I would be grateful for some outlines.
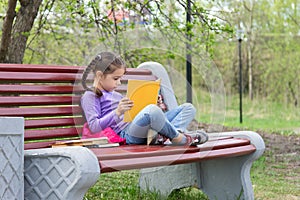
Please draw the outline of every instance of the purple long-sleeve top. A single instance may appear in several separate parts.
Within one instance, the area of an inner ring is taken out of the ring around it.
[[[119,117],[118,116],[115,111],[117,107],[119,102],[123,97],[120,93],[114,91],[112,92],[102,91],[103,95],[99,98],[93,91],[86,91],[81,98],[81,106],[83,110],[88,124],[91,132],[98,132],[108,127],[112,128],[117,134],[126,127],[128,123],[123,121],[123,115]]]

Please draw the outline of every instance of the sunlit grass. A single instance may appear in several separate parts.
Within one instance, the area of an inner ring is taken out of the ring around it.
[[[252,180],[255,197],[255,199],[260,200],[266,200],[270,199],[275,200],[283,200],[281,199],[290,200],[299,199],[299,186],[300,182],[299,179],[292,177],[297,176],[297,172],[291,172],[287,173],[284,169],[288,168],[287,167],[286,163],[278,163],[271,160],[267,161],[265,156],[263,156],[254,162],[251,172],[251,180]],[[270,156],[272,155],[267,155]]]
[[[139,200],[137,199],[146,200],[159,200],[163,198],[157,193],[148,191],[141,191],[138,185],[139,175],[139,170],[130,170],[128,171],[124,171],[105,174],[102,174],[101,177],[95,185],[91,188],[90,188],[88,192],[85,196],[85,200],[101,200],[99,199],[120,200],[122,199],[127,200]],[[199,199],[200,200],[207,200],[207,197],[200,190],[193,188],[186,188],[181,190],[175,191],[168,196],[167,200],[176,200],[180,199],[185,200]]]
[[[284,105],[269,101],[265,100],[261,100],[255,99],[251,101],[247,98],[242,98],[242,123],[240,123],[240,113],[239,98],[236,96],[226,96],[226,106],[224,115],[224,119],[222,125],[229,127],[239,127],[243,129],[252,130],[261,130],[283,134],[300,134],[300,107],[296,107],[292,105]],[[204,108],[200,107],[198,110],[199,116],[198,120],[202,122],[209,123],[213,122],[211,119],[214,114],[211,109],[212,106],[209,98],[201,97],[201,100],[207,101],[200,104],[205,105],[205,106],[209,108]]]

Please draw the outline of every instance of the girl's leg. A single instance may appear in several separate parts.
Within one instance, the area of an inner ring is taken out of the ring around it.
[[[147,106],[141,111],[138,114],[130,124],[122,131],[120,135],[125,138],[128,144],[139,144],[146,143],[147,134],[149,129],[152,129],[171,139],[172,139],[178,136],[179,134],[176,128],[170,123],[166,117],[165,113],[163,113],[161,109],[156,105],[150,105],[148,106]]]
[[[168,119],[176,128],[182,132],[186,132],[186,129],[189,124],[193,119],[195,115],[196,111],[196,110],[193,105],[189,103],[185,103],[170,111],[166,113],[166,115]],[[195,140],[197,144],[201,144],[206,142],[208,140],[208,136],[204,131],[200,130],[197,130],[192,133],[194,134],[189,133],[190,136]]]
[[[192,120],[194,119],[196,112],[196,110],[194,106],[190,103],[184,103],[176,108],[169,111],[165,113],[166,116],[169,122],[170,120],[171,124],[173,124],[176,129],[181,131],[184,132],[185,132],[187,127]]]

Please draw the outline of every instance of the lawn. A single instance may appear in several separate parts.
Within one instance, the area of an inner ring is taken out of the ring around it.
[[[243,122],[241,125],[239,122],[239,101],[237,101],[237,98],[231,98],[227,98],[226,119],[224,124],[225,126],[240,127],[250,130],[261,130],[270,132],[274,132],[284,134],[300,133],[300,125],[299,121],[300,117],[300,107],[297,108],[291,105],[289,106],[284,105],[268,101],[256,100],[251,101],[248,99],[243,99]]]
[[[101,200],[99,199],[120,200],[122,199],[127,200],[134,200],[138,199],[147,200],[160,200],[161,198],[157,193],[147,192],[140,192],[138,185],[139,171],[137,170],[132,170],[128,171],[124,171],[105,174],[102,174],[96,185],[89,190],[85,197],[86,200]],[[187,200],[196,199],[203,199],[203,200],[207,199],[205,195],[200,191],[194,188],[188,188],[173,192],[168,198],[168,200],[174,200],[183,199]]]

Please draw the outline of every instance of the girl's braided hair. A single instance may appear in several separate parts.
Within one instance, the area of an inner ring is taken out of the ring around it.
[[[92,88],[88,87],[86,82],[89,74],[91,70],[96,78],[96,73],[97,71],[101,71],[104,75],[113,73],[116,69],[124,68],[126,71],[126,65],[124,61],[122,60],[120,56],[118,56],[111,52],[102,52],[96,56],[85,69],[82,76],[82,85],[85,90],[91,91],[95,92],[97,96],[101,97],[102,95],[102,91],[95,87]]]

